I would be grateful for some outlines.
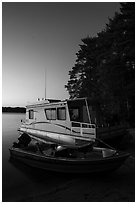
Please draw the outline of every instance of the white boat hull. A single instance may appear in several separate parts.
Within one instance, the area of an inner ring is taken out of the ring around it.
[[[76,136],[67,134],[62,134],[54,132],[48,132],[44,130],[38,130],[31,128],[22,127],[18,130],[23,133],[27,133],[31,138],[47,143],[47,142],[56,143],[60,144],[60,145],[69,147],[74,148],[80,147],[88,144],[95,140],[87,137]]]

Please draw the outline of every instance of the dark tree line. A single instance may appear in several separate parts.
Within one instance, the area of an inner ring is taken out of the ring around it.
[[[99,103],[102,113],[107,119],[116,118],[120,121],[126,121],[130,123],[134,124],[135,100],[135,2],[129,3],[121,3],[120,13],[115,13],[114,19],[109,19],[109,23],[107,24],[105,28],[102,32],[98,33],[96,37],[89,37],[82,39],[82,43],[80,46],[80,50],[76,54],[77,58],[74,66],[70,72],[69,71],[70,78],[66,86],[65,86],[70,94],[70,98],[89,97],[98,103]]]
[[[2,112],[13,113],[26,113],[26,108],[22,107],[2,107]]]

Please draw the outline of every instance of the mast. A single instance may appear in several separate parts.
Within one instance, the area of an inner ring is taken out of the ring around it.
[[[46,99],[46,68],[45,70],[45,101]]]
[[[91,119],[89,109],[87,99],[86,97],[85,99],[87,110],[88,116],[90,124],[91,124]]]

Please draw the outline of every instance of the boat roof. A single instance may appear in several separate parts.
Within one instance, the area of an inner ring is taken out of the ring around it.
[[[64,106],[67,102],[71,102],[69,103],[74,102],[78,102],[87,100],[87,99],[85,96],[84,98],[80,98],[68,99],[62,100],[50,99],[46,99],[38,100],[37,102],[28,104],[26,107],[27,108],[34,108],[43,106],[54,105],[63,105],[64,103]]]
[[[61,100],[51,99],[40,99],[42,100],[38,99],[38,101],[37,101],[34,103],[35,102],[27,104],[26,107],[27,108],[33,108],[36,107],[34,108],[38,107],[45,106],[53,104],[58,104],[63,102]]]

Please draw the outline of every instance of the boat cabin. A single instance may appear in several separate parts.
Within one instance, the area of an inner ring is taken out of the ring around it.
[[[38,101],[37,103],[28,105],[26,107],[26,118],[25,123],[23,123],[20,129],[22,132],[26,132],[30,134],[34,137],[36,136],[40,138],[45,138],[51,141],[55,142],[56,140],[61,143],[72,144],[82,141],[83,144],[85,140],[86,141],[90,141],[96,137],[96,132],[95,121],[93,121],[90,112],[92,111],[92,107],[88,106],[88,102],[86,98],[80,98],[82,99],[77,99],[61,101],[57,100],[46,100]]]
[[[37,103],[26,106],[26,120],[29,122],[31,122],[39,120],[58,121],[58,120],[63,121],[72,121],[84,123],[95,123],[96,117],[95,119],[95,113],[92,109],[92,108],[91,104],[90,107],[86,98],[69,100],[64,101],[54,100],[49,99],[45,101],[45,100],[40,101]],[[91,113],[94,114],[94,115],[91,115]]]

